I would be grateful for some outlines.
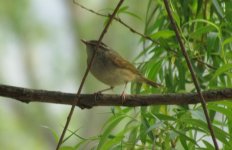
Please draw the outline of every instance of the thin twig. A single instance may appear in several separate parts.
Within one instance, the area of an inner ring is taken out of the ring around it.
[[[61,145],[65,134],[71,119],[72,115],[74,111],[75,106],[79,103],[80,100],[79,97],[85,81],[89,72],[90,69],[93,63],[93,60],[96,54],[97,49],[98,50],[100,43],[102,40],[109,27],[109,26],[116,14],[120,7],[124,1],[125,0],[120,0],[118,4],[114,10],[114,11],[110,17],[106,25],[99,38],[98,42],[96,46],[96,50],[94,52],[89,64],[88,65],[88,66],[82,80],[79,88],[77,92],[76,98],[73,99],[73,103],[69,114],[67,118],[67,120],[62,133],[58,143],[57,146],[56,150],[59,150],[60,146]],[[75,0],[73,1],[75,4]]]
[[[137,31],[128,25],[118,17],[114,17],[113,19],[117,21],[123,25],[127,28],[132,32],[138,35],[139,35],[144,38],[149,40],[154,43],[159,44],[159,42],[155,41],[150,37],[143,34]],[[107,15],[99,13],[95,11],[84,6],[76,1],[74,3],[84,9],[99,16],[106,17],[110,17],[110,15]]]
[[[192,59],[195,59],[200,63],[213,70],[216,70],[217,68],[207,63],[206,63],[197,57]]]
[[[197,93],[166,93],[164,94],[138,95],[127,95],[127,99],[123,104],[121,101],[121,94],[110,94],[98,95],[97,98],[95,94],[81,94],[79,97],[79,102],[76,106],[83,108],[91,108],[97,106],[122,106],[133,107],[140,106],[163,105],[173,105],[190,104],[194,104],[201,103]],[[73,100],[77,95],[73,93],[67,93],[55,91],[42,90],[25,88],[6,85],[0,85],[0,96],[14,99],[14,100],[26,103],[36,102],[58,104],[69,105],[73,104]],[[204,91],[203,94],[204,97],[207,102],[211,102],[227,100],[232,101],[232,88],[225,89],[213,90]],[[3,99],[6,100],[8,99]]]
[[[201,91],[198,80],[196,76],[193,68],[189,57],[184,45],[181,39],[181,37],[179,33],[179,29],[176,24],[172,15],[169,5],[168,0],[164,0],[164,2],[169,18],[174,30],[181,49],[186,61],[190,72],[195,86],[199,97],[200,98],[203,109],[207,122],[208,128],[210,132],[214,145],[216,150],[220,150],[219,149],[216,139],[214,131],[212,127],[212,125],[209,116],[205,100]]]

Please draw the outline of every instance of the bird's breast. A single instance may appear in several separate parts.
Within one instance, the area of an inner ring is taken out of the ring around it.
[[[134,74],[130,71],[129,70],[118,67],[110,61],[106,59],[100,59],[96,57],[94,60],[92,65],[90,71],[97,79],[106,84],[113,87],[117,85],[124,84],[133,80],[136,78]]]

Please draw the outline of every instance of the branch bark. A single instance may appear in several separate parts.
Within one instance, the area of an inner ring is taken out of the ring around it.
[[[121,95],[111,94],[101,94],[97,95],[93,94],[80,94],[80,102],[76,106],[83,108],[90,108],[96,106],[123,106],[134,107],[138,106],[161,105],[168,105],[191,104],[195,104],[200,103],[197,93],[169,93],[165,94],[161,94],[139,95],[127,95],[125,102],[122,103]],[[0,85],[0,96],[11,98],[25,103],[36,102],[49,103],[62,104],[71,105],[73,104],[73,100],[77,95],[73,93],[67,93],[55,91],[40,90],[25,88],[6,85]],[[202,92],[204,97],[207,102],[211,102],[225,100],[232,100],[232,88],[227,88],[225,89],[215,90],[211,90]]]

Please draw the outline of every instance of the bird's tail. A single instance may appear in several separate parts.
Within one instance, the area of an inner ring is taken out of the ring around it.
[[[142,76],[140,76],[137,81],[140,82],[142,82],[154,87],[162,87],[162,85],[157,83]]]

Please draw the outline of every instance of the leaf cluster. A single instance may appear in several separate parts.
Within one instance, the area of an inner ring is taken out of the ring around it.
[[[112,108],[112,115],[106,122],[102,132],[92,149],[126,149],[130,150],[135,149],[215,149],[212,143],[207,125],[201,106],[199,105],[163,106],[156,106],[136,108],[135,109],[118,107]],[[224,0],[203,1],[195,0],[181,0],[177,1],[170,1],[172,12],[189,55],[202,90],[231,87],[232,67],[232,53],[231,49],[232,45],[232,1]],[[122,7],[118,16],[125,14],[137,18],[144,18],[144,35],[150,37],[154,42],[141,37],[140,41],[143,46],[141,52],[134,61],[138,64],[138,67],[145,76],[150,79],[163,84],[165,88],[156,89],[138,84],[132,84],[131,93],[138,94],[145,94],[167,92],[187,92],[195,90],[189,71],[169,21],[167,15],[163,2],[159,0],[149,0],[147,6],[145,17],[141,17],[138,13],[129,11],[129,6]],[[226,149],[232,149],[232,103],[227,101],[221,102],[214,102],[207,105],[215,134],[221,148]],[[83,146],[83,142],[91,141],[82,139],[79,144]]]

